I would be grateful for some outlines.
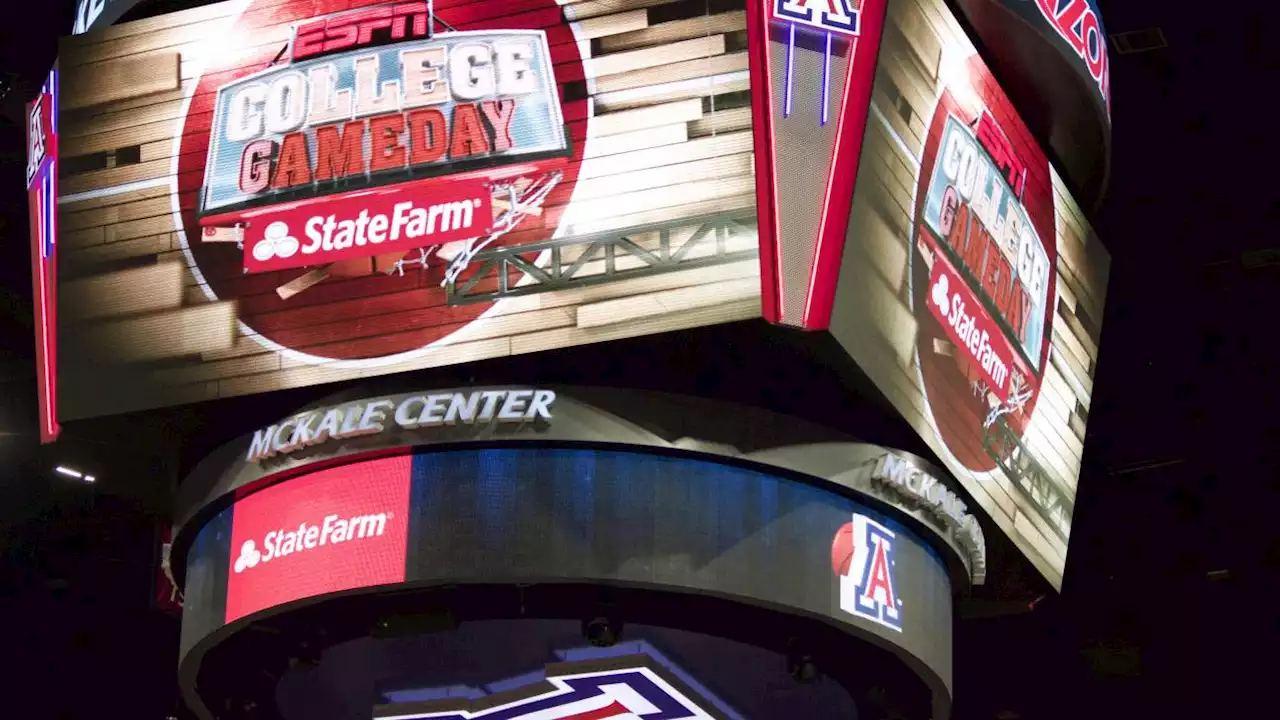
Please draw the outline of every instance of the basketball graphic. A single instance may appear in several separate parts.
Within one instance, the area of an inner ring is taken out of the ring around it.
[[[832,544],[832,567],[836,576],[843,576],[848,574],[854,557],[855,548],[854,537],[854,526],[851,522],[845,524],[836,532]]]
[[[1006,462],[1022,436],[1035,409],[1049,356],[1056,279],[1055,210],[1048,162],[996,86],[976,54],[966,64],[969,79],[944,89],[933,114],[918,180],[910,269],[911,299],[918,326],[918,367],[937,434],[959,463],[971,471],[989,471]]]
[[[262,339],[319,359],[363,359],[394,355],[437,342],[487,310],[483,303],[449,307],[444,285],[472,278],[471,257],[485,246],[546,241],[556,232],[559,212],[543,212],[572,195],[581,163],[585,137],[570,122],[585,117],[584,70],[573,31],[554,0],[524,1],[521,14],[482,3],[437,2],[387,3],[383,0],[296,0],[252,3],[232,24],[224,63],[205,68],[187,110],[178,159],[178,193],[191,261],[213,298],[239,300],[239,320]],[[279,320],[311,304],[359,298],[363,313],[395,321],[402,331],[369,341],[369,323],[330,318],[321,334],[304,337]]]

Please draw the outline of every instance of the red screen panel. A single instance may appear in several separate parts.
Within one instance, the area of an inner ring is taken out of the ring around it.
[[[404,581],[404,575],[412,456],[405,455],[360,462],[320,471],[269,487],[238,502],[234,510],[230,564],[227,585],[226,622],[287,602],[338,591]]]

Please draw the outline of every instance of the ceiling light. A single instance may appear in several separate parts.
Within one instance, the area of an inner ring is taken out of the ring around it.
[[[82,472],[66,466],[59,465],[55,467],[55,472],[62,475],[73,478],[80,479],[87,483],[94,483],[96,480],[96,476]]]

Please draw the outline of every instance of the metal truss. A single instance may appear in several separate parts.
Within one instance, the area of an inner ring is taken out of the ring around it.
[[[1014,487],[1032,506],[1054,533],[1064,542],[1068,540],[1066,530],[1070,525],[1074,502],[1058,485],[1041,464],[1031,453],[1004,417],[998,417],[985,431],[983,441],[986,452],[1006,474]]]
[[[623,233],[612,231],[515,246],[486,248],[475,255],[469,264],[476,269],[468,278],[445,283],[448,305],[455,306],[598,284],[695,268],[725,264],[758,257],[758,248],[730,252],[727,247],[730,237],[756,233],[753,211],[710,215],[629,228]],[[659,233],[659,246],[652,251],[640,246],[632,237],[651,232]],[[676,245],[672,241],[672,230],[697,226],[690,239]],[[604,272],[581,275],[582,269],[592,261],[603,261]],[[564,259],[566,247],[586,246],[571,262]],[[635,267],[619,268],[618,259],[624,257],[637,258],[641,262]],[[549,261],[541,268],[529,256],[549,251]],[[496,276],[497,289],[477,291],[479,284]],[[712,246],[712,253],[689,257],[695,248]],[[519,271],[522,282],[513,281],[512,270]]]

